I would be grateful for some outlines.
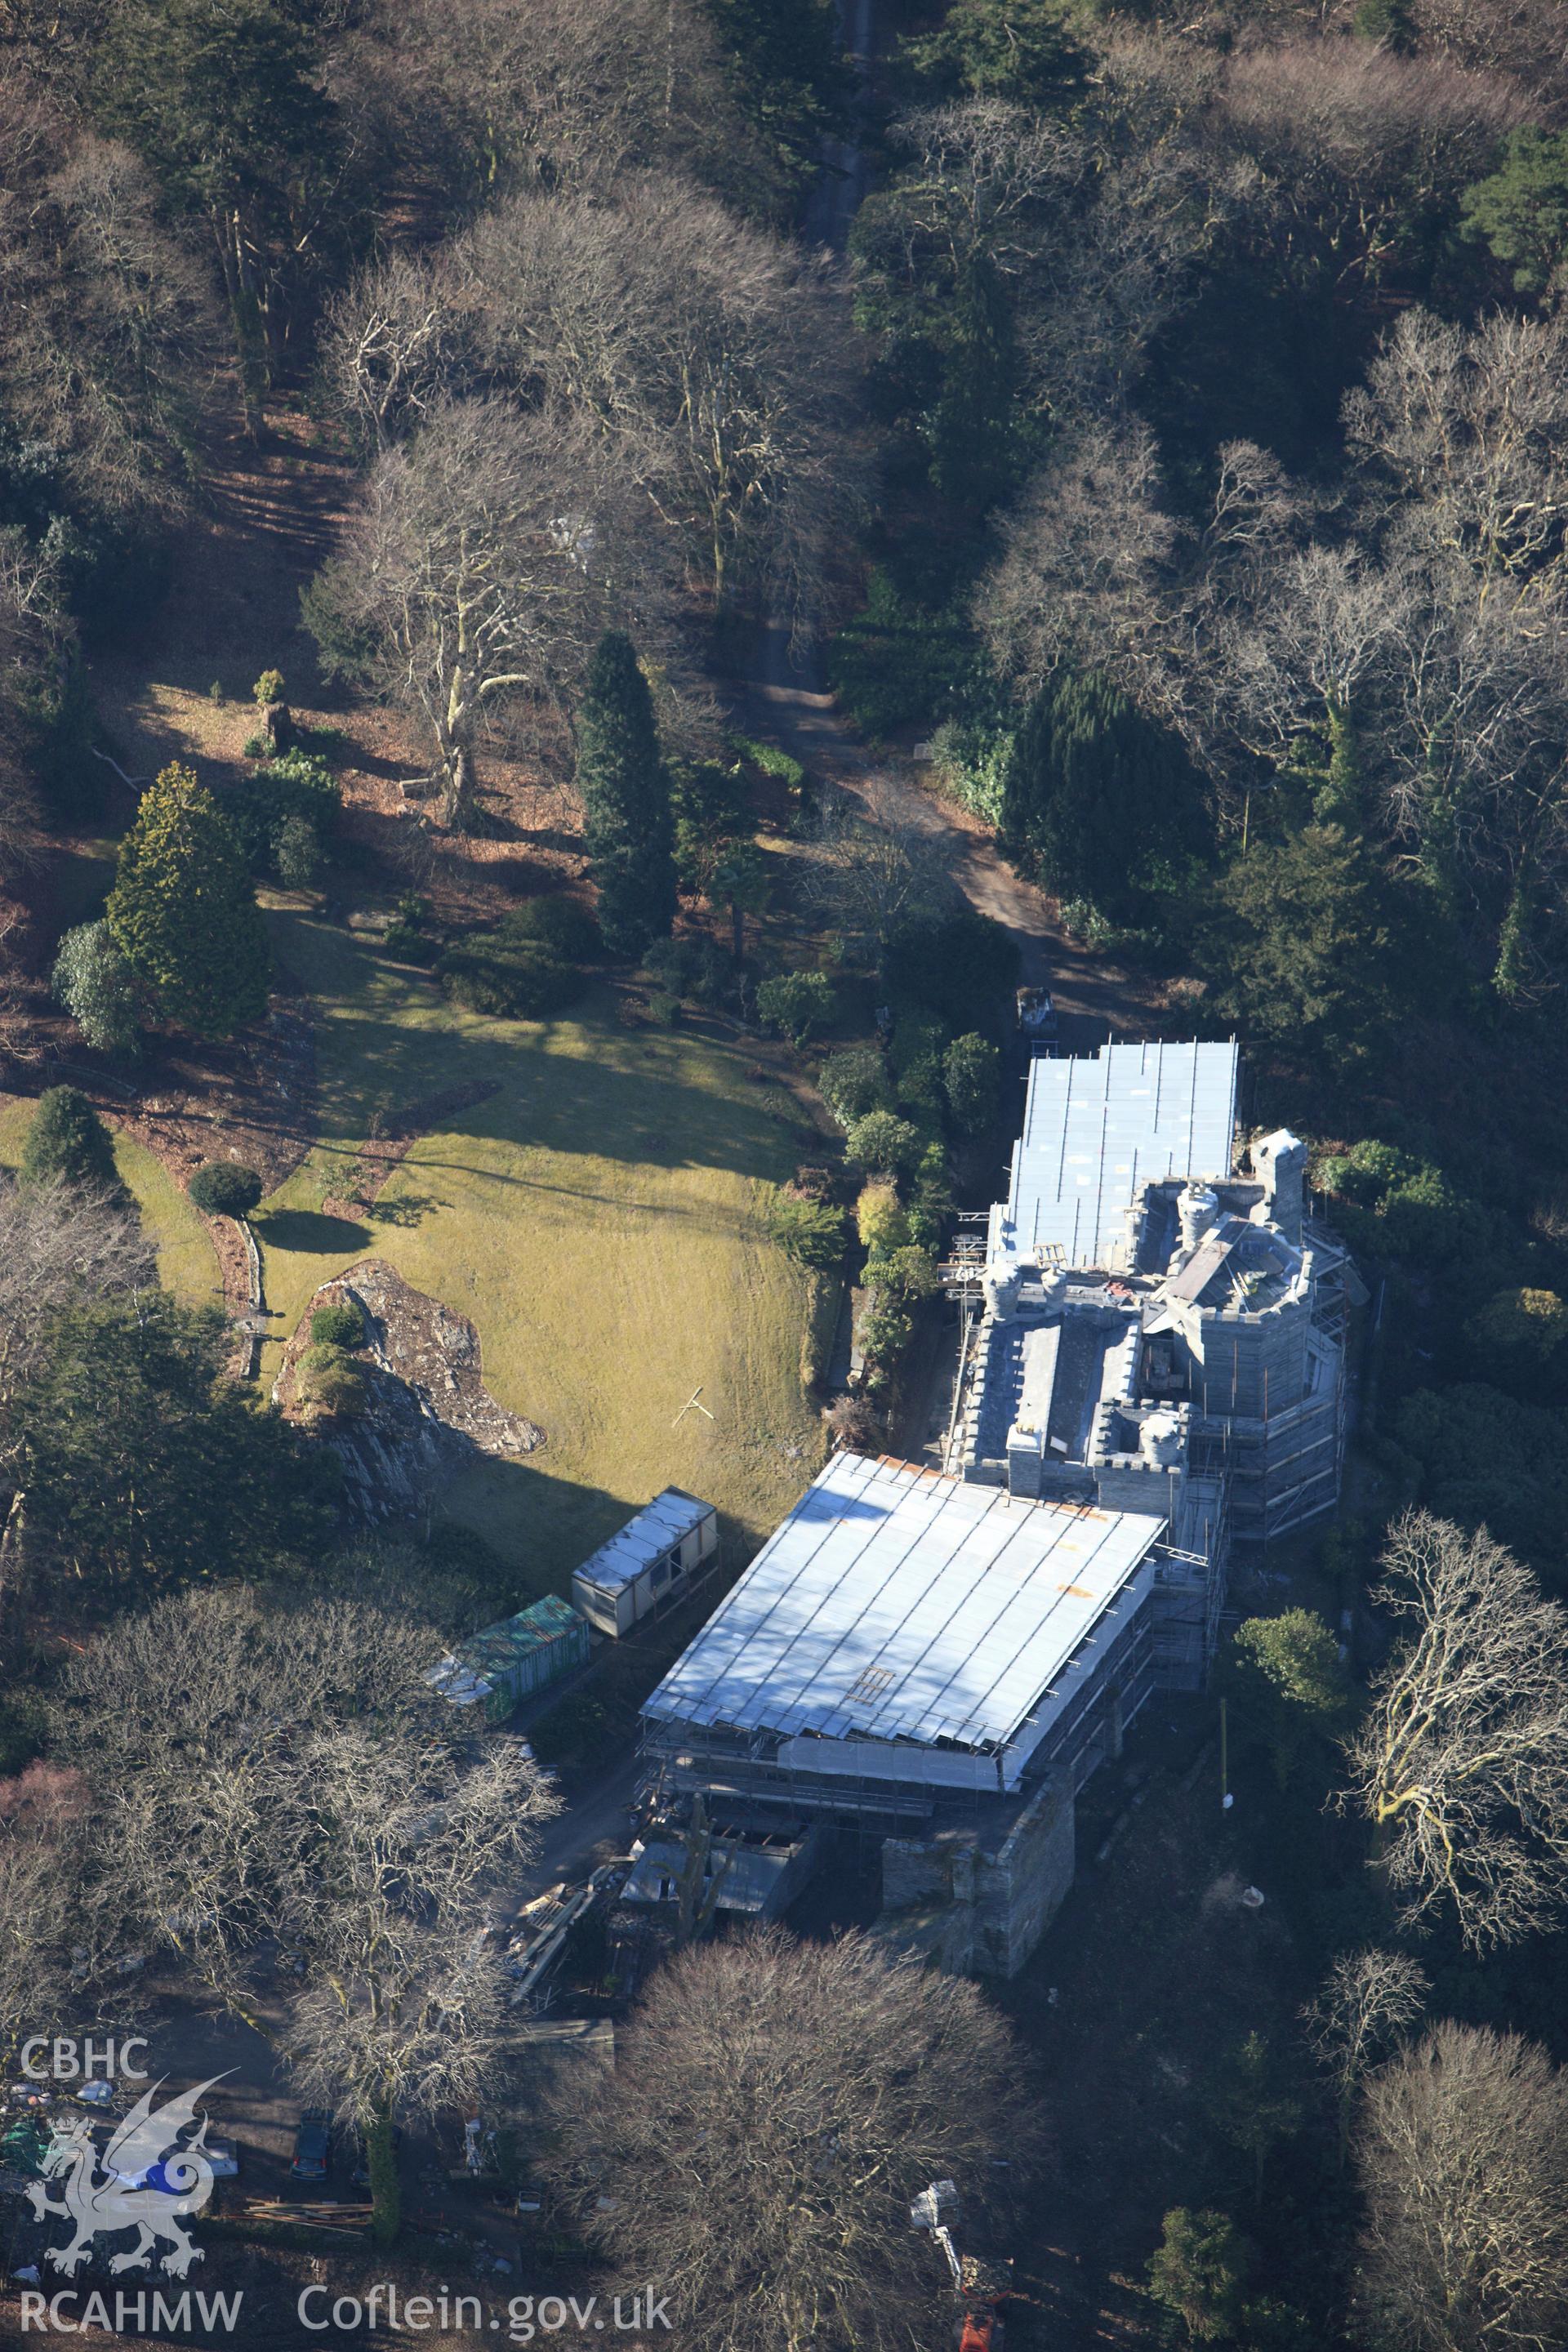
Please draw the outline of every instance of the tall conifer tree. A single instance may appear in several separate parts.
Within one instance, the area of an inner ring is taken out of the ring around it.
[[[599,891],[599,920],[611,952],[634,957],[671,930],[676,905],[676,874],[669,779],[662,758],[651,696],[629,637],[616,630],[604,635],[592,660],[578,719],[578,781],[584,797],[590,869]]]
[[[173,763],[144,793],[135,823],[121,848],[117,877],[105,908],[110,936],[155,1013],[204,1037],[224,1037],[265,1012],[270,961],[267,938],[240,845],[222,810],[190,770]]]

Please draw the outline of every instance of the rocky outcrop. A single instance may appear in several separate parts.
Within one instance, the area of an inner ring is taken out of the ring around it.
[[[521,1459],[546,1443],[543,1429],[501,1406],[485,1387],[479,1332],[467,1318],[408,1285],[389,1263],[372,1257],[320,1289],[287,1349],[273,1396],[289,1417],[308,1420],[342,1459],[349,1498],[357,1515],[373,1523],[425,1514],[451,1475],[479,1454]],[[353,1417],[314,1418],[300,1392],[299,1360],[310,1343],[310,1318],[319,1307],[339,1301],[353,1302],[365,1318],[367,1340],[355,1358],[366,1380],[365,1409]]]

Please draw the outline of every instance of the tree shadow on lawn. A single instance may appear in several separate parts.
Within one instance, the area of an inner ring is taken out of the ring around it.
[[[473,1448],[468,1461],[459,1460],[433,1503],[434,1524],[477,1535],[516,1577],[519,1594],[514,1610],[552,1591],[569,1599],[572,1573],[644,1506],[646,1496],[617,1496],[592,1484],[567,1479],[531,1461],[510,1460]]]
[[[395,1198],[384,1198],[367,1206],[363,1213],[371,1223],[411,1230],[418,1226],[429,1212],[449,1206],[450,1202],[434,1194],[405,1192]]]
[[[428,1131],[579,1157],[587,1156],[672,1169],[710,1167],[749,1177],[778,1179],[798,1156],[794,1127],[718,1088],[690,1083],[680,1066],[632,1068],[612,1058],[549,1051],[527,1037],[408,1030],[393,1021],[356,1020],[353,1079],[321,1081],[321,1142],[360,1139],[376,1117],[413,1106],[437,1089],[430,1082],[438,1074],[444,1091],[480,1078],[499,1078],[500,1092],[467,1108],[441,1110]]]
[[[597,982],[558,1024],[486,1023],[447,1013],[426,993],[426,981],[405,979],[360,941],[312,918],[275,911],[269,922],[282,961],[312,998],[317,1026],[319,1137],[326,1144],[363,1139],[376,1122],[475,1082],[495,1083],[500,1091],[471,1108],[440,1112],[426,1130],[669,1168],[709,1166],[752,1177],[778,1177],[800,1156],[795,1126],[748,1096],[743,1072],[755,1060],[755,1041],[638,1033],[621,1027],[613,992]]]
[[[362,1250],[373,1239],[370,1228],[365,1224],[318,1212],[295,1209],[278,1209],[258,1213],[252,1221],[268,1250],[300,1253],[323,1257]]]

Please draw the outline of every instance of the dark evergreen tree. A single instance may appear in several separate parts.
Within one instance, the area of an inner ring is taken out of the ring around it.
[[[174,208],[203,217],[214,239],[222,273],[247,425],[259,429],[263,390],[283,359],[300,276],[340,234],[355,209],[347,191],[335,105],[321,86],[321,46],[308,12],[260,0],[124,0],[106,16],[89,95],[99,124],[139,152]]]
[[[188,1309],[160,1290],[136,1297],[93,1300],[60,1318],[47,1362],[13,1401],[7,1435],[22,1448],[30,1534],[46,1557],[108,1581],[148,1585],[210,1577],[240,1562],[261,1564],[279,1550],[320,1546],[331,1528],[332,1465],[307,1449],[274,1410],[258,1408],[231,1377],[232,1333],[217,1309]]]
[[[1331,1076],[1385,1041],[1402,1008],[1409,978],[1390,939],[1386,885],[1364,842],[1336,824],[1313,824],[1281,841],[1258,842],[1231,866],[1219,888],[1217,914],[1205,952],[1215,986],[1215,1010],[1254,1037],[1268,1041]]]
[[[265,1012],[270,964],[267,937],[239,842],[224,812],[189,770],[172,764],[144,793],[134,824],[121,847],[117,877],[105,908],[109,930],[136,984],[156,1013],[201,1036],[224,1037]]]
[[[778,173],[786,196],[798,196],[818,168],[824,135],[845,129],[854,86],[832,0],[707,0],[707,10],[730,60],[739,103],[761,135],[770,163]]]
[[[41,1098],[26,1139],[20,1169],[21,1181],[30,1183],[60,1181],[87,1189],[119,1193],[123,1190],[115,1163],[110,1134],[86,1097],[74,1087],[61,1086],[48,1089]]]
[[[1090,58],[1079,34],[1079,10],[1075,0],[955,0],[934,32],[901,44],[901,56],[936,96],[995,99],[1037,106],[1079,85]]]
[[[1000,831],[1008,853],[1064,897],[1087,899],[1106,915],[1125,920],[1135,917],[1153,866],[1201,850],[1207,832],[1201,785],[1177,740],[1148,720],[1105,677],[1094,674],[1068,676],[1039,695],[1025,720],[1005,786]]]
[[[1513,284],[1521,293],[1542,295],[1568,252],[1568,133],[1527,126],[1510,134],[1498,170],[1468,189],[1463,202],[1462,226],[1464,236],[1487,244],[1496,259],[1512,265]]]
[[[676,903],[676,872],[669,778],[662,757],[651,696],[629,637],[614,630],[603,636],[591,662],[578,719],[578,781],[583,794],[590,870],[599,892],[599,922],[612,954],[635,957],[672,929]]]
[[[1352,30],[1360,37],[1402,53],[1414,49],[1417,42],[1417,30],[1406,0],[1362,0],[1352,18]]]
[[[942,368],[941,392],[931,426],[932,484],[942,496],[980,518],[1005,495],[1016,470],[1019,446],[1015,393],[1020,373],[1013,311],[994,265],[983,251],[969,254],[956,279]]]

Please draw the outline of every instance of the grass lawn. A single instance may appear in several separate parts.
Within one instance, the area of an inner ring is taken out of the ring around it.
[[[544,1024],[491,1021],[447,1008],[431,982],[312,916],[278,905],[268,914],[279,960],[310,991],[316,1014],[320,1140],[305,1163],[257,1213],[274,1339],[264,1350],[264,1381],[316,1286],[368,1254],[388,1258],[411,1283],[470,1318],[481,1333],[487,1384],[503,1404],[544,1426],[549,1443],[526,1465],[482,1462],[455,1483],[444,1506],[521,1568],[530,1587],[555,1584],[634,1508],[669,1482],[692,1488],[759,1537],[799,1494],[820,1457],[820,1428],[798,1385],[805,1281],[758,1229],[760,1188],[788,1174],[801,1151],[781,1091],[747,1081],[745,1050],[691,1034],[621,1027],[610,991],[595,989],[570,1016]],[[348,1192],[347,1171],[375,1117],[481,1080],[500,1091],[416,1142],[363,1224],[322,1214],[322,1198]],[[713,1418],[682,1408],[698,1386]]]
[[[199,1215],[155,1157],[124,1135],[114,1136],[115,1159],[121,1175],[141,1209],[143,1228],[156,1247],[160,1282],[183,1301],[191,1305],[212,1305],[221,1300],[221,1283],[216,1257]],[[13,1167],[18,1164],[36,1107],[31,1100],[0,1098],[0,1164]]]

